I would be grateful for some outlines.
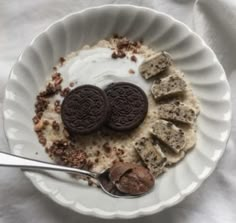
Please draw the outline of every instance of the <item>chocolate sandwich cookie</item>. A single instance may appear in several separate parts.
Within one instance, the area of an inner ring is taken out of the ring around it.
[[[62,104],[62,108],[61,113],[62,120],[66,128],[71,135],[80,134],[87,134],[92,132],[100,128],[106,120],[109,113],[109,105],[107,97],[103,90],[95,86],[91,85],[84,85],[76,88],[69,93],[65,98]]]
[[[148,102],[147,97],[143,90],[137,86],[133,84],[125,82],[114,83],[109,85],[105,90],[110,104],[111,114],[107,122],[107,126],[114,130],[119,131],[124,131],[133,129],[137,127],[141,124],[145,117],[147,113],[148,107]]]

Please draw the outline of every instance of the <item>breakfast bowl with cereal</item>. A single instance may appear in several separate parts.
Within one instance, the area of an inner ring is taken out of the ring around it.
[[[102,193],[96,180],[78,175],[46,171],[42,172],[24,171],[26,175],[38,189],[60,204],[83,214],[106,218],[132,218],[155,213],[180,202],[188,195],[196,190],[215,168],[225,149],[230,131],[231,113],[230,90],[224,71],[213,52],[200,37],[183,24],[168,15],[146,8],[127,5],[106,5],[71,14],[53,24],[33,40],[18,59],[11,72],[5,95],[4,108],[4,124],[11,152],[16,155],[99,173],[109,169],[108,178],[119,193],[130,195],[138,195],[150,191],[145,195],[131,199],[110,197]]]

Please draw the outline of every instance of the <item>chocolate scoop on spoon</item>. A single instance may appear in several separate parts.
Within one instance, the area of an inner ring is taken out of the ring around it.
[[[17,167],[24,169],[33,170],[50,170],[74,173],[87,176],[92,178],[96,180],[104,192],[109,195],[117,198],[121,197],[128,198],[133,198],[141,196],[149,192],[153,188],[154,184],[154,179],[150,172],[144,167],[140,166],[136,164],[126,163],[118,163],[101,173],[97,173],[85,170],[74,168],[62,166],[58,165],[35,160],[13,155],[6,153],[0,152],[0,166]]]

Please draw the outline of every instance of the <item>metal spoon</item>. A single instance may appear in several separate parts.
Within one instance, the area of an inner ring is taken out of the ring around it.
[[[108,179],[109,169],[106,170],[101,173],[98,173],[80,169],[62,166],[50,163],[35,160],[14,155],[2,152],[0,152],[0,166],[13,167],[18,167],[24,169],[33,170],[37,170],[41,169],[46,170],[50,170],[66,172],[70,173],[74,173],[90,177],[96,179],[96,180],[100,186],[101,189],[107,194],[113,197],[117,198],[121,197],[130,198],[140,197],[142,195],[128,195],[120,192],[116,189]]]

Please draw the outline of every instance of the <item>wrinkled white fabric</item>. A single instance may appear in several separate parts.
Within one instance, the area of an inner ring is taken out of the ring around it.
[[[111,3],[121,4],[123,3],[144,6],[159,10],[167,13],[184,22],[202,36],[205,41],[212,47],[224,67],[231,86],[232,92],[233,109],[235,110],[236,104],[236,0],[201,0],[197,1],[191,0],[122,0],[118,1],[104,0],[98,0],[94,1],[90,0],[40,0],[34,1],[28,0],[14,1],[0,0],[0,108],[2,111],[2,105],[4,90],[10,70],[17,57],[34,36],[45,29],[49,24],[69,13],[93,6]],[[125,220],[125,222],[149,223],[154,222],[177,223],[183,223],[187,222],[196,223],[232,223],[236,222],[236,151],[235,147],[236,139],[236,129],[235,120],[233,120],[232,133],[224,156],[220,162],[216,170],[206,182],[201,187],[198,191],[188,197],[181,203],[158,214],[133,220]],[[124,220],[105,220],[84,216],[62,207],[52,201],[35,189],[28,179],[26,178],[20,170],[0,167],[0,223],[49,223],[106,222],[124,222]],[[0,150],[8,151],[7,142],[3,131],[2,116],[0,122]]]

